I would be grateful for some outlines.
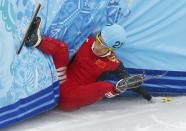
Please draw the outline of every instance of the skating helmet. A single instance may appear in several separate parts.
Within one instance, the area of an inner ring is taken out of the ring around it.
[[[103,29],[101,31],[101,35],[102,39],[104,42],[104,44],[110,48],[111,48],[116,51],[124,45],[126,41],[126,34],[125,29],[121,26],[117,24],[113,24],[113,25],[103,27]]]

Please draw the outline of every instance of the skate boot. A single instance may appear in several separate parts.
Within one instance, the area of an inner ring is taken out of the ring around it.
[[[127,89],[136,88],[137,88],[142,85],[142,84],[144,80],[144,75],[143,74],[140,74],[136,75],[130,76],[124,79],[119,80],[116,85],[116,91],[120,93],[122,93],[126,91]]]
[[[25,42],[26,44],[26,46],[31,47],[36,47],[40,44],[41,40],[40,30],[41,18],[40,17],[36,17],[34,21],[34,23],[31,28],[28,34],[28,36]]]

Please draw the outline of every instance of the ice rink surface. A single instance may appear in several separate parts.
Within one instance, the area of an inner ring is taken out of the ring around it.
[[[119,97],[112,99],[107,99],[85,108],[79,110],[74,112],[65,112],[61,111],[57,108],[51,111],[42,114],[36,117],[30,119],[23,122],[18,123],[15,125],[5,129],[1,129],[1,131],[186,131],[186,96],[179,97],[173,97],[173,101],[168,103],[159,103],[161,102],[154,103],[150,103],[140,97]]]

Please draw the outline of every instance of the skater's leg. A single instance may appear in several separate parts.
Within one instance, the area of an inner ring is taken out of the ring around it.
[[[52,56],[53,58],[54,63],[58,73],[59,80],[61,84],[65,81],[66,77],[66,70],[68,63],[68,48],[66,44],[57,40],[51,38],[45,37],[41,40],[41,35],[39,30],[41,22],[41,18],[40,17],[36,17],[35,21],[31,28],[30,29],[29,33],[27,38],[26,45],[32,47],[36,47],[45,53]]]
[[[26,45],[32,47],[37,47],[45,53],[51,55],[53,57],[54,61],[55,64],[57,68],[61,67],[62,66],[67,66],[68,62],[68,49],[67,45],[63,42],[59,41],[58,40],[47,37],[44,37],[41,41],[40,27],[41,23],[41,19],[40,17],[36,17],[35,21],[31,28],[27,38]]]
[[[65,42],[58,41],[58,40],[47,37],[44,37],[41,42],[39,46],[38,47],[39,49],[45,53],[50,55],[52,56],[54,60],[54,63],[58,69],[60,67],[63,65],[63,66],[67,66],[69,61],[68,58],[68,48],[67,44],[63,43]]]
[[[113,96],[117,95],[115,91],[115,89],[112,83],[106,82],[97,82],[96,83],[88,84],[90,85],[72,86],[71,87],[67,86],[65,88],[65,85],[61,87],[61,96],[59,106],[60,104],[60,108],[66,111],[72,111],[80,108],[81,107],[89,105],[94,103],[102,99],[106,96],[108,97],[108,95]]]
[[[66,79],[66,74],[67,66],[69,61],[68,56],[68,49],[67,44],[64,43],[57,40],[50,38],[47,37],[43,38],[39,46],[38,45],[38,49],[39,49],[45,53],[51,55],[53,58],[54,63],[57,70],[59,81],[61,85]]]

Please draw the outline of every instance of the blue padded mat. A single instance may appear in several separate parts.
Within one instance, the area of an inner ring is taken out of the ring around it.
[[[164,94],[162,93],[183,94],[186,92],[186,62],[185,64],[186,53],[185,49],[186,43],[186,25],[186,0],[179,1],[171,0],[155,0],[151,1],[147,0],[63,0],[1,0],[0,5],[0,92],[0,128],[21,120],[29,118],[37,114],[53,108],[57,105],[57,100],[59,96],[59,87],[55,69],[51,58],[36,49],[24,47],[20,55],[16,55],[16,51],[18,47],[33,13],[38,3],[42,3],[42,8],[39,14],[42,19],[42,35],[52,37],[66,42],[69,46],[70,58],[86,39],[90,35],[94,36],[104,25],[116,23],[120,24],[126,29],[127,35],[127,41],[120,53],[120,57],[131,74],[144,73],[146,76],[160,74],[167,72],[165,76],[144,83],[144,87],[153,93]],[[116,80],[112,76],[110,80]]]

